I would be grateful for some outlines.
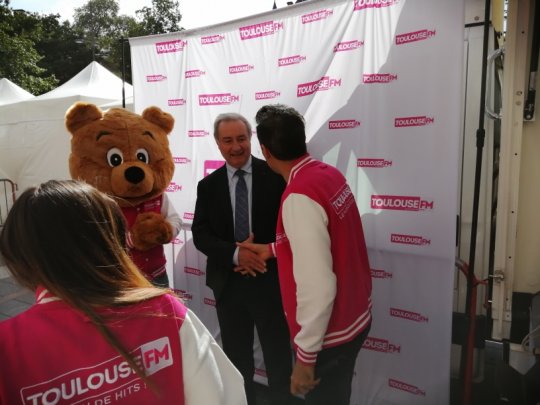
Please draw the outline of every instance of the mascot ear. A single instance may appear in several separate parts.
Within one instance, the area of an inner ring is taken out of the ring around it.
[[[149,121],[163,129],[168,135],[171,132],[174,126],[174,118],[168,113],[163,111],[158,107],[152,106],[145,109],[142,114],[142,117],[148,121]]]
[[[88,103],[81,102],[77,102],[69,108],[66,114],[65,119],[65,123],[66,127],[71,134],[73,134],[79,129],[93,121],[99,120],[103,117],[103,113],[96,105]]]

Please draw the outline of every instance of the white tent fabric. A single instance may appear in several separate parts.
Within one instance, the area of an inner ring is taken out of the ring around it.
[[[122,82],[118,77],[97,62],[93,61],[88,66],[67,82],[61,86],[49,92],[38,97],[41,99],[51,99],[71,96],[75,94],[91,98],[116,99],[121,96]],[[133,94],[132,86],[125,83],[126,96]]]
[[[122,94],[122,80],[97,62],[93,61],[74,77],[54,90],[21,103],[15,103],[0,109],[0,125],[12,123],[27,122],[33,122],[39,120],[49,120],[64,117],[65,112],[75,101],[85,101],[99,105],[118,100]],[[125,83],[125,97],[133,97],[133,86]]]
[[[30,93],[12,82],[9,79],[3,78],[0,81],[0,105],[3,105],[13,103],[30,99],[36,97]]]
[[[134,100],[132,96],[130,97],[126,97],[125,100],[125,107],[122,106],[122,100],[120,99],[113,102],[106,103],[99,106],[103,111],[113,108],[124,108],[129,111],[134,112]]]
[[[93,62],[66,83],[50,92],[28,100],[0,106],[0,169],[5,172],[8,178],[18,184],[18,193],[29,187],[50,179],[65,179],[70,177],[68,167],[68,158],[70,150],[70,135],[64,126],[64,117],[68,108],[77,101],[83,101],[100,105],[117,101],[122,94],[122,80],[95,61]],[[132,97],[133,89],[131,85],[125,84],[125,97]]]

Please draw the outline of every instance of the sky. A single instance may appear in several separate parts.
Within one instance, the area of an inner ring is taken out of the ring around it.
[[[220,23],[271,10],[273,5],[273,0],[178,0],[182,16],[181,26],[187,29],[191,29]],[[22,9],[31,12],[36,12],[46,14],[60,14],[62,20],[66,19],[73,21],[74,9],[86,4],[88,0],[10,0],[11,9]],[[135,17],[135,11],[145,6],[151,6],[151,0],[117,0],[120,8],[120,14]],[[276,0],[276,5],[280,8],[286,6],[287,0]]]

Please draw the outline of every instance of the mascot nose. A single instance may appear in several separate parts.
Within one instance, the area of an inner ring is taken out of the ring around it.
[[[130,183],[136,184],[140,182],[144,179],[145,175],[143,170],[140,168],[135,166],[129,168],[125,171],[124,176]]]

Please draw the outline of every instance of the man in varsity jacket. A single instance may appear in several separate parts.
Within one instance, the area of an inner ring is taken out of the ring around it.
[[[258,252],[261,258],[277,256],[282,301],[296,353],[296,360],[291,379],[291,393],[305,395],[307,404],[349,405],[352,379],[357,355],[369,331],[371,323],[371,275],[360,215],[353,195],[343,175],[335,168],[312,158],[307,152],[304,119],[295,109],[281,105],[269,105],[261,108],[257,114],[257,135],[265,158],[270,167],[284,178],[287,184],[282,198],[275,243],[270,245],[241,244]]]

